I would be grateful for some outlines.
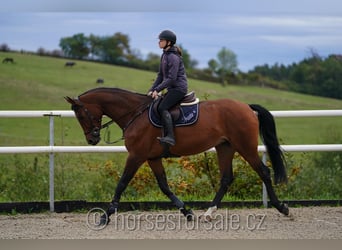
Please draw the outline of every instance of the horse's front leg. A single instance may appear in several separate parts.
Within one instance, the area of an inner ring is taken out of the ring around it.
[[[132,156],[134,155],[129,155],[126,161],[126,163],[124,171],[117,185],[113,199],[108,208],[105,214],[104,213],[101,217],[100,225],[108,224],[110,221],[110,216],[115,213],[116,213],[118,209],[121,196],[131,180],[134,176],[139,168],[143,163],[146,160],[143,160],[138,157]]]
[[[168,184],[166,175],[165,170],[162,164],[162,160],[160,159],[156,159],[154,160],[149,160],[148,162],[157,180],[159,186],[161,190],[173,203],[183,214],[187,219],[189,221],[193,220],[194,216],[194,215],[191,209],[187,209],[185,206],[184,202],[179,199],[170,189]]]
[[[200,218],[203,221],[211,221],[213,217],[213,215],[217,210],[217,208],[221,201],[224,195],[226,194],[230,184],[231,184],[233,180],[233,176],[231,175],[225,175],[221,177],[220,187],[215,196],[215,197],[211,203],[210,206],[204,214],[200,215],[199,219]]]
[[[234,153],[234,152],[228,143],[223,143],[215,147],[217,148],[216,149],[218,158],[219,167],[221,178],[219,190],[217,192],[214,198],[206,212],[200,216],[200,219],[206,221],[211,221],[213,217],[213,213],[217,212],[217,208],[225,194],[226,194],[230,185],[233,181],[232,161]]]

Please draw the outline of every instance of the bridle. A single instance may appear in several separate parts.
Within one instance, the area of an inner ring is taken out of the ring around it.
[[[134,112],[135,113],[133,116],[126,124],[122,129],[122,137],[117,140],[113,142],[105,141],[107,144],[111,144],[116,143],[122,140],[124,140],[124,133],[127,128],[141,115],[145,112],[144,111],[148,109],[153,100],[151,101],[145,102],[141,104],[137,107],[126,113],[117,119],[117,123],[118,122],[127,116],[133,113]],[[78,108],[82,108],[87,117],[87,118],[90,122],[92,128],[88,131],[83,132],[86,136],[90,134],[94,137],[100,137],[100,131],[105,128],[106,128],[106,134],[108,129],[108,128],[113,122],[114,124],[114,120],[111,120],[107,122],[99,127],[95,125],[94,126],[94,121],[96,121],[96,119],[86,107],[84,107],[83,103],[78,99],[79,103]],[[101,124],[102,120],[102,116],[97,122]],[[75,110],[75,108],[72,109]]]
[[[84,132],[85,135],[89,135],[90,134],[95,137],[99,137],[100,135],[100,130],[105,127],[103,126],[100,127],[100,128],[93,123],[97,120],[96,119],[87,108],[84,107],[83,103],[80,104],[82,105],[77,105],[77,108],[73,107],[74,112],[75,111],[81,109],[83,109],[84,113],[85,113],[87,118],[90,122],[91,126],[91,129],[87,131]],[[96,122],[99,122],[101,124],[102,119],[101,118]],[[105,123],[106,127],[110,125],[110,124]],[[114,121],[109,121],[112,122]]]

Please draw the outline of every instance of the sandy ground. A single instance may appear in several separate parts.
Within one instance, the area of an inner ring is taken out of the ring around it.
[[[301,208],[290,208],[290,216],[286,217],[273,208],[265,209],[219,209],[215,215],[213,220],[208,222],[199,221],[198,217],[203,211],[195,210],[195,220],[191,222],[186,221],[183,215],[176,211],[135,211],[118,213],[117,215],[112,215],[110,223],[104,228],[97,226],[100,209],[94,209],[86,213],[51,213],[8,215],[0,215],[0,239],[342,239],[342,207],[303,207]]]

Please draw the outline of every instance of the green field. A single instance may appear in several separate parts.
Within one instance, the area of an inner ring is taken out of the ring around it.
[[[121,88],[136,92],[146,93],[157,73],[91,62],[73,60],[77,64],[71,68],[63,66],[67,59],[53,58],[27,54],[0,52],[0,60],[6,57],[13,57],[16,64],[0,64],[0,110],[70,110],[70,105],[64,100],[64,96],[74,97],[92,88],[97,88],[96,79],[103,78],[105,82],[103,86]],[[258,103],[270,110],[304,110],[327,109],[342,109],[342,100],[338,100],[312,96],[266,88],[230,85],[225,87],[217,84],[197,80],[189,79],[189,89],[194,91],[201,100],[207,99],[230,98],[235,99],[248,103]],[[276,118],[276,123],[281,144],[295,144],[342,143],[341,139],[342,117],[327,117],[323,118]],[[49,123],[48,118],[0,118],[0,146],[48,145],[49,133]],[[71,162],[79,168],[91,169],[108,164],[122,164],[125,155],[117,156],[106,154],[92,154],[88,155],[75,154],[60,156],[56,164],[62,168],[62,172],[69,168],[67,163]],[[72,118],[55,118],[55,145],[87,145],[83,133],[76,120]],[[6,167],[11,168],[18,156],[5,154],[0,156],[0,167]],[[46,160],[39,160],[39,164],[33,164],[35,158],[40,157],[31,155],[18,161],[26,165],[40,166]],[[121,137],[121,132],[116,125],[112,125],[111,130],[112,140]],[[56,196],[61,199],[69,197],[82,199],[81,191],[76,192],[75,196]],[[0,201],[17,198],[1,197],[2,193],[0,193]],[[112,195],[113,189],[107,194]],[[99,145],[106,145],[102,141]]]
[[[89,89],[97,87],[96,82],[97,78],[103,78],[105,82],[104,87],[117,87],[141,93],[145,93],[155,77],[156,73],[90,62],[76,61],[76,65],[72,68],[63,67],[67,60],[24,54],[0,53],[0,59],[11,57],[15,59],[16,64],[0,64],[0,86],[1,110],[70,110],[70,105],[64,101],[64,96],[76,96]],[[229,86],[223,87],[217,84],[189,79],[189,89],[194,90],[200,99],[232,98],[248,103],[258,103],[270,110],[303,110],[326,109],[342,109],[342,101],[333,99],[317,97],[272,89],[255,87]],[[279,136],[285,144],[302,144],[319,143],[328,131],[342,127],[342,118],[332,117],[325,118],[276,118]],[[22,118],[3,118],[0,122],[0,145],[44,145],[48,138],[48,118],[36,118],[32,119]],[[80,145],[85,143],[83,136],[77,123],[72,118],[56,118],[56,144],[73,145]],[[113,136],[120,136],[120,131],[116,131],[114,126]]]

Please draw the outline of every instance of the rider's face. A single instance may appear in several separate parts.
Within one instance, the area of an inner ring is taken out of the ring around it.
[[[167,41],[163,39],[160,39],[159,42],[159,46],[162,50],[167,44]]]

